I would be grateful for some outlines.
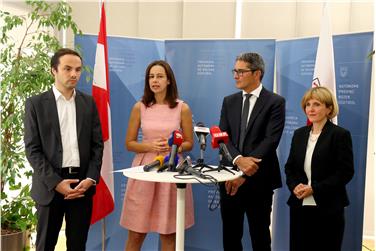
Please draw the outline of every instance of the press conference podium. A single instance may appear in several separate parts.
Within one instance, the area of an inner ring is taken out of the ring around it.
[[[139,180],[155,182],[174,183],[177,185],[177,194],[176,229],[176,251],[184,251],[184,242],[185,220],[185,194],[186,184],[191,183],[199,183],[199,181],[195,179],[184,180],[173,177],[175,175],[179,173],[175,172],[159,172],[154,171],[148,172],[144,172],[143,166],[138,166],[136,167],[128,168],[121,170],[126,177]],[[232,180],[242,175],[242,172],[237,172],[232,170],[233,174],[225,170],[219,171],[213,171],[205,173],[210,175],[214,177],[218,182],[224,182],[222,181]],[[210,180],[198,178],[202,183],[210,183]],[[216,168],[214,165],[210,167]]]

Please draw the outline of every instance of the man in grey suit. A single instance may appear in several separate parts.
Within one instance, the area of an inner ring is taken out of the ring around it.
[[[33,169],[31,196],[35,200],[36,204],[38,221],[36,247],[37,251],[48,250],[54,250],[62,223],[65,215],[66,225],[67,250],[80,251],[85,249],[92,211],[92,198],[95,192],[95,185],[99,182],[103,151],[103,143],[100,122],[96,106],[92,97],[75,89],[81,74],[82,66],[82,58],[76,51],[64,48],[57,51],[51,59],[51,71],[55,79],[53,87],[48,91],[27,99],[25,107],[25,126],[24,139],[27,157]]]
[[[221,130],[227,132],[229,136],[228,149],[233,158],[233,163],[223,163],[229,165],[234,164],[245,174],[240,178],[221,184],[221,213],[223,224],[223,242],[224,250],[243,250],[242,242],[244,215],[247,216],[253,251],[266,251],[271,250],[271,241],[269,228],[270,224],[270,215],[272,206],[273,190],[281,186],[281,177],[276,150],[283,131],[285,118],[285,102],[284,98],[267,90],[261,83],[264,73],[264,62],[261,56],[255,53],[244,53],[237,57],[233,71],[236,87],[242,91],[228,96],[224,98],[221,112],[220,125]]]

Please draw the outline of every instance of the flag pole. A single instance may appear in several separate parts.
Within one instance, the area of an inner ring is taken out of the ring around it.
[[[106,220],[105,222],[106,217],[105,216],[102,220],[102,251],[105,251],[106,231]]]

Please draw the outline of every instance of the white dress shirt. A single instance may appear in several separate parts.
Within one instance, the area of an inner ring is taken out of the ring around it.
[[[256,102],[260,95],[260,93],[262,89],[262,84],[260,84],[256,89],[249,93],[253,95],[250,98],[249,107],[249,111],[247,119],[247,124],[248,126],[249,119]],[[244,103],[246,99],[246,95],[249,94],[243,90],[243,103],[242,108],[244,105]]]
[[[76,108],[75,101],[76,91],[74,90],[72,97],[68,100],[63,96],[55,86],[53,86],[53,92],[55,97],[57,108],[59,120],[60,129],[63,151],[63,158],[62,167],[79,167],[80,163],[78,143],[77,133],[76,116]]]

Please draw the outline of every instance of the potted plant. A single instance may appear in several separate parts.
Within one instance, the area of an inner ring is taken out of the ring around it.
[[[61,46],[54,33],[62,29],[71,29],[75,35],[80,32],[71,17],[72,8],[65,2],[49,2],[37,0],[27,0],[26,4],[30,10],[25,16],[16,15],[0,10],[0,16],[3,24],[0,36],[0,41],[2,46],[0,56],[1,104],[1,193],[1,228],[2,250],[16,250],[16,248],[7,246],[7,237],[16,235],[13,233],[24,232],[21,236],[25,236],[26,230],[34,230],[36,223],[36,218],[33,201],[30,196],[30,178],[33,170],[28,166],[24,153],[23,132],[24,103],[27,97],[44,91],[51,87],[53,80],[50,70],[50,57]],[[23,30],[21,38],[16,40],[12,37],[15,29]],[[16,245],[24,241],[17,240]]]

